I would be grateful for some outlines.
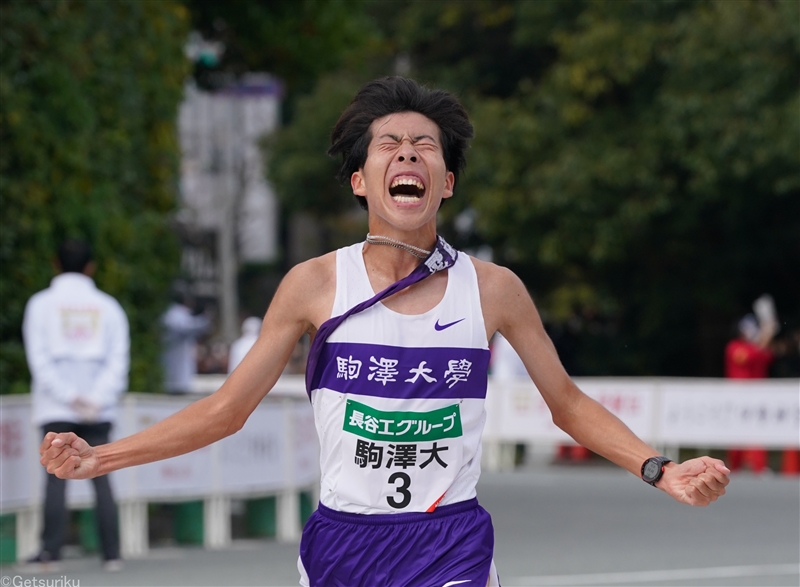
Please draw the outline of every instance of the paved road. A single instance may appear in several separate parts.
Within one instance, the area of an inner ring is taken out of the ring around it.
[[[800,585],[800,486],[796,480],[736,475],[725,498],[707,508],[692,508],[680,504],[617,468],[485,476],[481,488],[482,503],[493,515],[497,534],[496,557],[504,586],[583,585],[716,585],[737,586]]]
[[[537,587],[563,585],[670,586],[800,586],[800,485],[797,479],[736,475],[724,499],[708,508],[692,508],[675,503],[660,492],[646,486],[625,472],[609,467],[572,468],[552,467],[505,474],[484,474],[479,487],[479,499],[493,516],[496,533],[496,561],[504,587]],[[297,545],[284,545],[269,541],[237,541],[230,550],[213,552],[192,548],[163,548],[153,550],[146,559],[127,561],[123,571],[114,575],[102,572],[98,560],[83,558],[66,560],[61,573],[36,578],[63,581],[51,587],[258,585],[269,587],[297,586]],[[32,578],[7,567],[0,569],[1,587]]]

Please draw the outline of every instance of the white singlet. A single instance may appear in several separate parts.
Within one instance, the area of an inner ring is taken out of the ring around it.
[[[324,345],[310,391],[321,448],[321,504],[338,511],[365,514],[403,513],[433,511],[437,506],[459,502],[475,497],[480,470],[481,436],[485,421],[485,402],[489,353],[475,269],[470,258],[462,252],[447,273],[447,288],[439,305],[421,315],[401,315],[379,303],[347,319],[333,332]],[[336,292],[332,316],[337,316],[374,295],[362,256],[363,242],[336,252]]]

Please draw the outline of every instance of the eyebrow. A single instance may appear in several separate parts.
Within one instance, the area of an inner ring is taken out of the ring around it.
[[[434,138],[428,135],[420,135],[411,138],[412,143],[416,143],[423,139],[428,139],[434,142],[436,142]],[[397,135],[389,134],[388,133],[380,136],[379,139],[390,138],[396,142],[401,142],[401,137]]]

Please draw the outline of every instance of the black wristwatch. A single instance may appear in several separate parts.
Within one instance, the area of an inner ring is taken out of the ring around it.
[[[673,462],[672,460],[663,456],[656,456],[646,459],[641,468],[641,478],[647,483],[655,487],[657,482],[660,480],[664,472],[664,466],[668,463]]]

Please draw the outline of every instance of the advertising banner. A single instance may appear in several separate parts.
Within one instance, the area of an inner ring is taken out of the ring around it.
[[[795,380],[768,380],[755,387],[752,382],[727,381],[721,382],[705,382],[696,380],[690,383],[665,383],[660,386],[662,404],[659,423],[661,441],[667,445],[675,445],[713,447],[738,447],[751,446],[779,448],[800,447],[800,384]]]
[[[32,495],[39,490],[36,488],[44,483],[45,473],[38,461],[38,437],[34,437],[31,422],[30,404],[4,402],[0,411],[0,504],[3,508],[21,506],[30,502]]]
[[[553,424],[551,413],[545,401],[533,383],[529,381],[514,381],[490,382],[487,400],[488,421],[485,436],[502,441],[521,442],[531,441],[570,442],[571,438]],[[655,403],[655,386],[643,385],[641,381],[614,379],[589,378],[576,380],[579,387],[589,396],[596,400],[618,417],[636,434],[646,441],[652,441]]]

